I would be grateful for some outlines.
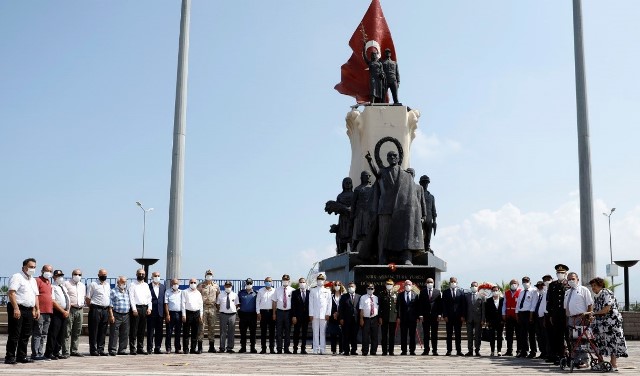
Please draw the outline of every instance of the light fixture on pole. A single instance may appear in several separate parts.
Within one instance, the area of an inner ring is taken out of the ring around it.
[[[139,201],[136,201],[137,206],[139,206],[143,211],[143,224],[142,245],[142,258],[144,258],[145,246],[146,223],[146,216],[147,212],[150,212],[154,210],[154,208],[145,209]]]
[[[612,252],[612,244],[611,221],[611,216],[616,209],[617,208],[612,208],[609,213],[603,213],[604,216],[608,217],[609,238],[610,248],[610,263],[607,267],[607,275],[611,277],[611,283],[613,286],[614,282],[614,276],[618,275],[617,271],[617,267],[618,266],[613,263]]]

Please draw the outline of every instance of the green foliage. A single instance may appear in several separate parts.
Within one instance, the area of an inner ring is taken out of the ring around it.
[[[443,280],[440,287],[443,292],[445,290],[448,289],[450,284],[448,280]]]
[[[5,286],[0,287],[0,293],[7,293],[8,291],[8,286],[4,285]]]
[[[610,278],[604,278],[604,287],[610,290],[615,293],[615,289],[619,286],[623,285],[623,283],[611,284],[611,282]]]

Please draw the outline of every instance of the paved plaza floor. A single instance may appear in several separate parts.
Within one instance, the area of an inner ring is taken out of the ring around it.
[[[488,344],[483,343],[482,357],[446,357],[443,350],[439,350],[441,356],[360,356],[322,355],[234,354],[210,354],[190,355],[176,354],[96,357],[72,358],[54,361],[39,361],[29,364],[6,365],[0,363],[0,375],[144,375],[149,376],[172,375],[196,375],[253,374],[276,375],[314,375],[339,374],[379,376],[385,374],[474,375],[516,375],[569,373],[540,360],[518,359],[511,357],[489,357]],[[619,374],[640,375],[640,341],[627,341],[630,357],[619,359]],[[88,355],[88,337],[82,337],[80,351]],[[0,335],[0,352],[4,357],[7,335]],[[574,370],[576,374],[594,373],[589,370]],[[445,341],[440,341],[439,348],[446,349]],[[400,353],[398,346],[395,354]],[[418,348],[417,353],[421,353],[422,349]]]

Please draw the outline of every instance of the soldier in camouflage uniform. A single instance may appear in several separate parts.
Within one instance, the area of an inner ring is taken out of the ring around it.
[[[208,353],[215,353],[215,340],[214,329],[217,318],[216,302],[220,291],[218,284],[213,281],[213,274],[212,270],[207,270],[205,274],[205,280],[198,285],[197,289],[201,293],[203,301],[203,319],[200,324],[198,334],[198,349],[202,351],[204,336],[204,327],[206,323],[208,331],[209,347]]]
[[[561,359],[564,355],[565,348],[566,318],[566,313],[564,307],[564,300],[565,292],[568,288],[566,277],[569,268],[565,265],[559,264],[555,266],[558,279],[549,284],[547,295],[547,304],[546,308],[551,326],[548,338],[551,352],[547,361],[559,365]]]

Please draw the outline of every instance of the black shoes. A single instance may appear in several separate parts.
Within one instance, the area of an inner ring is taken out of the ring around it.
[[[76,352],[72,352],[74,353],[70,353],[70,356],[75,357],[84,357],[84,355],[80,353]]]

